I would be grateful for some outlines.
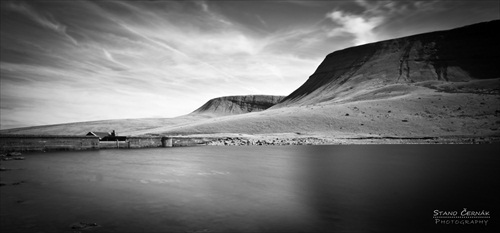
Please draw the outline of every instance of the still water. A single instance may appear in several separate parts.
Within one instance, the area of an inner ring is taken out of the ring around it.
[[[30,231],[35,232],[76,232],[71,227],[73,223],[83,222],[96,223],[100,226],[81,231],[89,232],[363,232],[460,230],[491,231],[499,225],[499,182],[500,148],[498,144],[488,145],[355,145],[343,146],[203,147],[40,153],[27,154],[25,161],[4,161],[1,166],[14,170],[1,172],[1,182],[8,184],[0,188],[1,200],[0,221],[2,232]],[[464,208],[471,210],[488,210],[492,216],[487,225],[450,225],[436,224],[433,218],[434,210],[460,211]],[[16,186],[11,183],[24,181]]]

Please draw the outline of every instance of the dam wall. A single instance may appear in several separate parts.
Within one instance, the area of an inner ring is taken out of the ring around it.
[[[4,152],[19,151],[43,151],[66,150],[82,150],[99,149],[99,140],[97,137],[75,136],[64,136],[56,135],[58,136],[40,135],[0,135],[0,151]]]
[[[123,141],[111,142],[113,141],[105,142],[100,141],[99,148],[102,149],[107,149],[114,148],[112,149],[121,148],[143,148],[166,147],[181,147],[190,146],[205,145],[214,139],[204,138],[172,137],[127,137],[127,141]]]
[[[131,144],[127,141],[100,141],[99,144],[99,148],[97,149],[115,149],[126,148],[130,148],[129,144]]]
[[[159,147],[163,147],[162,142],[162,137],[128,137],[127,140],[128,144],[129,142],[129,147],[127,148],[144,148]]]
[[[196,138],[182,137],[127,137],[125,141],[101,141],[96,137],[82,136],[28,135],[0,135],[0,152],[46,151],[67,150],[80,150],[103,149],[118,149],[141,148],[170,147],[179,147],[190,146],[205,145],[214,140],[213,139],[200,137]]]

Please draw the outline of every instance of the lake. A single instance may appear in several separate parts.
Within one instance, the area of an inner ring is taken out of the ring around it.
[[[342,232],[481,231],[492,231],[499,226],[499,193],[500,144],[485,144],[481,145],[343,145],[321,146],[260,146],[224,147],[211,146],[197,147],[54,152],[25,154],[26,161],[3,161],[1,166],[12,170],[1,172],[1,182],[8,185],[0,187],[0,226],[3,232],[154,232]],[[435,223],[434,210],[461,213],[465,207],[469,211],[489,211],[488,224]],[[98,225],[85,229],[71,228],[78,222],[93,223]]]

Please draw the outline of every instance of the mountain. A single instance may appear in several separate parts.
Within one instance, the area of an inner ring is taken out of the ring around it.
[[[354,137],[385,137],[498,136],[500,125],[500,49],[498,29],[500,25],[498,20],[445,31],[427,33],[348,48],[330,53],[303,85],[286,97],[276,96],[231,96],[212,99],[190,114],[175,118],[114,120],[77,123],[4,130],[0,133],[27,134],[81,134],[90,131],[108,131],[113,128],[121,135],[179,135],[209,134],[214,135],[248,134],[284,137],[309,136],[331,138]]]
[[[280,135],[306,135],[330,137],[361,136],[405,136],[412,137],[466,135],[473,136],[498,135],[500,111],[500,56],[499,20],[443,31],[433,32],[357,46],[330,53],[305,83],[279,103],[264,111],[226,117],[214,118],[209,121],[200,121],[187,125],[172,127],[165,131],[155,131],[155,133],[174,134],[232,133]]]
[[[285,96],[259,95],[243,95],[241,96],[228,96],[216,98],[210,100],[199,108],[195,110],[192,114],[204,114],[221,116],[222,115],[227,115],[240,114],[252,112],[262,111],[267,109],[271,107],[281,101]]]
[[[353,47],[330,53],[304,84],[284,99],[280,106],[298,104],[310,104],[333,100],[346,100],[366,93],[367,91],[393,84],[402,83],[414,83],[426,81],[444,81],[455,82],[479,79],[491,79],[500,77],[500,71],[498,67],[500,55],[500,35],[499,31],[500,21],[498,20],[463,27],[446,31],[439,31],[390,40]]]

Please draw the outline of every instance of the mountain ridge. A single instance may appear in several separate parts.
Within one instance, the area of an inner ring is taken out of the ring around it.
[[[335,51],[327,55],[323,61],[305,83],[289,95],[276,107],[293,104],[308,104],[337,99],[351,94],[356,91],[351,89],[361,89],[376,86],[382,86],[395,83],[411,83],[434,80],[441,81],[465,81],[473,79],[488,79],[500,77],[500,71],[497,67],[497,63],[500,57],[500,45],[496,42],[500,40],[500,33],[497,32],[500,27],[500,20],[496,20],[448,30],[431,32],[357,46]]]

